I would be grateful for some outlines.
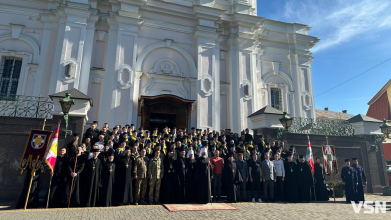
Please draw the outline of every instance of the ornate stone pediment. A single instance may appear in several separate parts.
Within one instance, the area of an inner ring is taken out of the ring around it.
[[[158,61],[157,61],[154,66],[153,69],[150,70],[150,73],[160,74],[176,76],[181,76],[183,75],[180,71],[179,67],[173,60],[169,59],[162,59]]]

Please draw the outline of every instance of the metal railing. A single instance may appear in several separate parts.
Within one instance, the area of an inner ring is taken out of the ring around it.
[[[292,123],[287,132],[282,127],[276,130],[278,140],[281,139],[282,135],[285,133],[309,134],[319,135],[336,136],[354,136],[354,130],[353,126],[346,121],[342,120],[327,119],[323,119],[317,118],[318,119],[304,118],[293,118]]]
[[[26,96],[20,95],[0,94],[0,116],[16,117],[37,118],[45,118],[49,119],[52,118],[51,112],[53,111],[53,104],[52,100],[48,97]]]

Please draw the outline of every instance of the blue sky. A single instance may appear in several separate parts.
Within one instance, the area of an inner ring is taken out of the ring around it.
[[[391,0],[257,0],[258,6],[258,16],[286,22],[295,22],[309,25],[311,29],[308,34],[321,39],[312,50],[314,59],[312,66],[312,73],[315,98],[315,108],[320,109],[327,107],[332,111],[339,111],[346,110],[351,114],[366,114],[368,107],[367,103],[382,87],[391,77],[391,60],[352,80],[341,86],[321,95],[321,93],[359,74],[391,57]]]

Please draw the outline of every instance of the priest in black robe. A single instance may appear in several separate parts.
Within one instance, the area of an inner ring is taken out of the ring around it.
[[[300,201],[298,183],[298,175],[299,169],[297,168],[297,164],[292,161],[292,153],[289,152],[287,155],[287,160],[284,164],[285,173],[284,186],[284,191],[286,198],[288,202],[296,203]]]
[[[98,202],[98,196],[100,180],[101,169],[102,169],[101,161],[97,158],[100,150],[95,148],[90,151],[93,155],[93,157],[87,160],[84,167],[83,174],[83,180],[84,180],[83,184],[84,190],[83,188],[84,195],[83,200],[84,198],[84,206],[89,207],[94,207],[99,205]]]
[[[173,156],[174,158],[174,153],[175,149],[171,148],[167,150],[167,155],[165,158],[163,162],[164,169],[164,173],[162,181],[162,184],[160,192],[160,197],[161,203],[169,204],[175,202],[175,183],[178,182],[177,176],[175,172],[174,161]]]
[[[352,167],[350,165],[350,161],[349,159],[345,159],[345,167],[342,168],[341,174],[341,178],[345,187],[346,202],[349,203],[357,201],[357,192],[356,188],[358,179],[356,170]]]
[[[299,163],[297,164],[298,170],[299,168],[298,177],[299,195],[301,203],[302,202],[310,202],[311,200],[311,186],[312,188],[314,183],[313,178],[312,169],[310,165],[305,161],[305,157],[301,154],[299,157]]]
[[[114,152],[112,149],[108,150],[108,158],[105,164],[104,163],[102,167],[101,178],[101,185],[100,183],[101,189],[101,194],[100,196],[101,206],[106,207],[112,206],[114,205],[113,201],[114,193],[115,173],[116,166],[114,162]]]
[[[189,150],[187,153],[185,161],[186,172],[185,187],[185,203],[190,203],[195,202],[195,165],[196,161],[194,158],[194,152],[193,150]]]
[[[226,187],[227,198],[227,202],[230,203],[236,203],[237,201],[236,193],[237,191],[236,189],[239,184],[243,182],[243,181],[238,170],[235,162],[234,161],[234,156],[232,152],[231,152],[226,155],[227,161],[224,165],[223,171],[222,175],[223,181]]]
[[[356,170],[357,176],[357,180],[358,184],[356,186],[356,192],[357,194],[356,199],[356,203],[358,203],[360,201],[365,201],[364,194],[364,188],[367,184],[367,181],[365,173],[363,167],[361,167],[358,163],[358,162],[357,158],[352,158],[353,165],[351,166]]]
[[[185,183],[187,174],[186,173],[185,159],[186,153],[186,148],[184,145],[179,148],[180,149],[179,152],[178,157],[174,164],[174,168],[176,172],[177,178],[178,180],[176,190],[175,189],[176,195],[176,199],[175,199],[177,204],[181,204],[185,203]]]
[[[71,194],[70,206],[76,207],[80,207],[81,205],[81,187],[82,187],[80,174],[82,173],[87,158],[85,154],[82,154],[82,148],[80,145],[77,149],[76,153],[76,157],[71,157],[68,162],[67,172],[68,172],[66,185],[65,196],[64,200],[68,205],[70,194]],[[72,178],[73,180],[73,186],[72,183]],[[77,157],[77,162],[76,160]]]
[[[49,207],[53,208],[58,207],[63,207],[67,204],[62,203],[61,197],[62,198],[63,197],[66,185],[66,180],[68,176],[67,170],[68,162],[68,158],[66,154],[66,148],[64,147],[65,148],[61,148],[60,153],[56,160],[53,173],[51,185],[49,200]]]
[[[210,202],[211,200],[211,178],[213,175],[213,167],[207,154],[208,152],[207,150],[204,146],[201,150],[201,155],[197,160],[196,165],[195,180],[197,181],[196,186],[196,202],[200,204],[206,204]]]
[[[35,171],[35,175],[33,177],[32,184],[31,182],[31,187],[28,199],[27,208],[38,208],[39,206],[39,178],[41,173],[44,169],[42,164],[41,167]],[[29,164],[28,164],[26,168],[27,173],[25,177],[23,188],[21,193],[17,204],[15,208],[18,209],[23,209],[25,204],[32,174],[31,175],[32,170],[30,169]]]
[[[314,165],[314,172],[315,184],[315,188],[316,200],[319,201],[328,201],[329,199],[328,193],[325,182],[325,175],[324,177],[325,172],[324,169],[323,164],[320,163],[320,158],[318,157],[316,158],[316,162]]]
[[[131,153],[130,148],[129,146],[125,146],[124,154],[117,163],[116,166],[116,201],[117,205],[128,205],[132,203],[133,203],[133,187],[132,182],[133,178],[132,174],[133,168],[133,161],[131,157]]]

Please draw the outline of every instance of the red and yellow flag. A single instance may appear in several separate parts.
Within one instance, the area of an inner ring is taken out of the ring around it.
[[[59,130],[59,125],[54,136],[51,143],[46,156],[45,161],[47,165],[48,165],[52,172],[52,174],[55,166],[55,165],[57,157],[58,142]]]

